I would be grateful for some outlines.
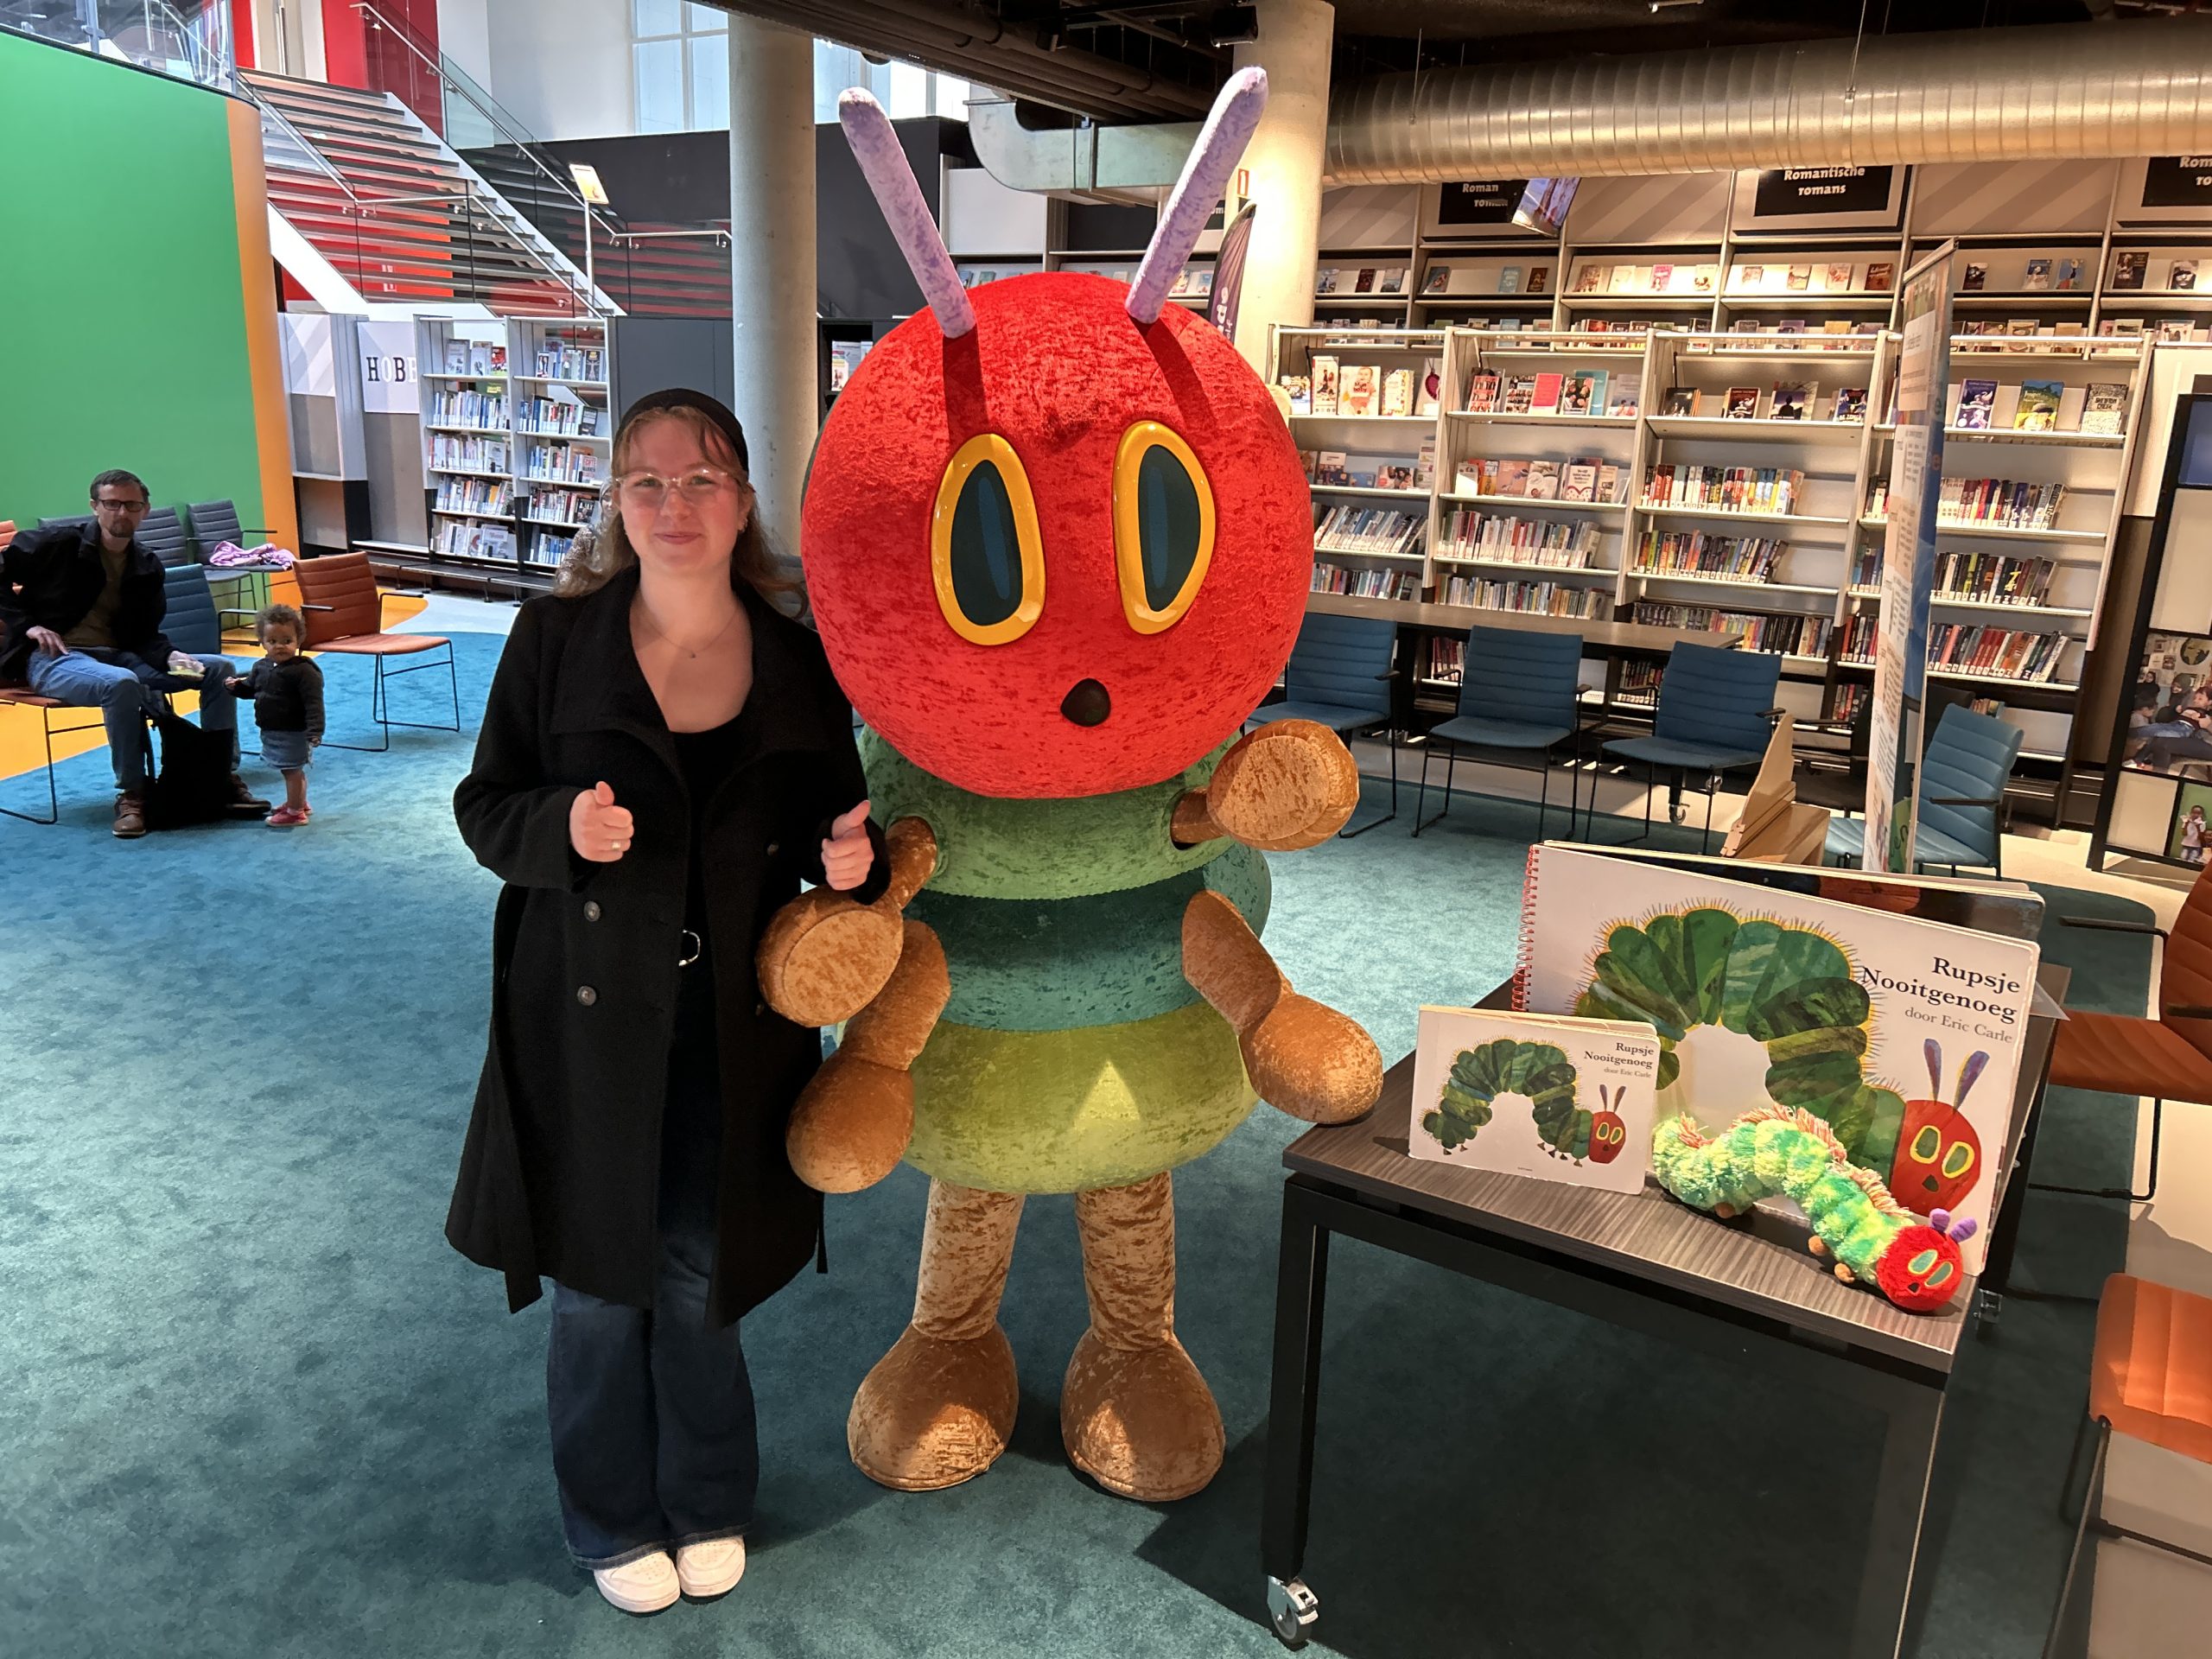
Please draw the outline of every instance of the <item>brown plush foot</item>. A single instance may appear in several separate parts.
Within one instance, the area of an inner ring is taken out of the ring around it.
[[[926,1337],[911,1325],[863,1381],[849,1414],[848,1440],[852,1460],[870,1479],[897,1491],[940,1491],[984,1473],[1003,1452],[1014,1424],[1019,1398],[1015,1365],[1007,1338],[995,1324],[980,1338],[956,1339]]]
[[[1070,1461],[1109,1491],[1141,1502],[1167,1502],[1191,1496],[1205,1487],[1223,1464],[1225,1440],[1220,1413],[1204,1379],[1177,1338],[1141,1349],[1109,1349],[1087,1330],[1074,1352],[1063,1386],[1061,1416],[1064,1441]]]
[[[854,1017],[878,994],[899,963],[904,938],[904,924],[896,908],[881,903],[866,906],[828,888],[816,888],[780,908],[765,931],[756,953],[758,979],[766,1001],[786,1019],[805,1026],[835,1026]]]
[[[1300,994],[1284,995],[1241,1044],[1247,1069],[1256,1093],[1278,1109],[1307,1122],[1327,1124],[1348,1122],[1368,1111],[1380,1095],[1382,1070],[1377,1048],[1365,1031],[1345,1015]]]
[[[914,1086],[911,1074],[862,1058],[842,1048],[830,1058],[801,1092],[786,1129],[786,1152],[794,1173],[810,1187],[827,1194],[862,1191],[886,1178],[903,1156],[912,1134]]]

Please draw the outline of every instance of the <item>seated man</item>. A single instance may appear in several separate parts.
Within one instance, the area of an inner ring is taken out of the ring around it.
[[[173,670],[200,676],[201,724],[209,731],[229,735],[233,768],[237,765],[236,709],[229,682],[235,668],[226,658],[177,652],[160,630],[167,607],[163,569],[156,556],[136,543],[135,533],[149,505],[146,486],[129,471],[110,470],[92,480],[93,524],[20,532],[0,555],[0,683],[27,683],[33,691],[73,706],[101,708],[118,791],[112,833],[129,839],[145,833],[143,792],[148,748],[144,722],[153,696],[146,683]],[[233,798],[245,811],[265,809],[233,770]]]

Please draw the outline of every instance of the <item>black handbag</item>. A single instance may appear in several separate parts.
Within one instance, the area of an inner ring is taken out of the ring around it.
[[[159,772],[149,779],[144,800],[144,820],[150,830],[175,829],[235,816],[229,734],[213,734],[166,708],[152,716],[159,748]]]

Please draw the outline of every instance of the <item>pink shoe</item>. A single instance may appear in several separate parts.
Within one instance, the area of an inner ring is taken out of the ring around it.
[[[280,806],[269,813],[264,821],[270,827],[296,827],[308,823],[308,815],[305,810]]]

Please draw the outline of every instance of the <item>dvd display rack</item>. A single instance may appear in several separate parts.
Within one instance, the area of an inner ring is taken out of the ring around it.
[[[521,556],[530,565],[556,566],[597,512],[611,469],[613,413],[610,405],[612,379],[606,326],[598,321],[518,320],[514,325],[519,342],[516,409],[517,512],[526,535]]]

